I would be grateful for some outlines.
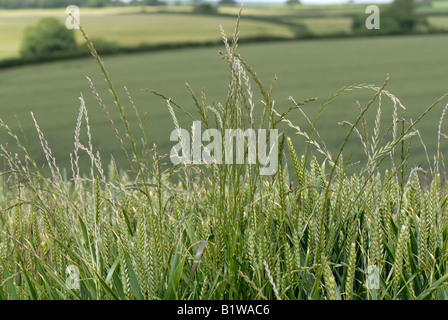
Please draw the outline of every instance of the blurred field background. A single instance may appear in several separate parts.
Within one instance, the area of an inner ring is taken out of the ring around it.
[[[239,8],[226,6],[217,8],[219,14],[230,16],[192,14],[194,10],[194,6],[165,6],[159,7],[138,6],[128,7],[82,8],[82,25],[89,32],[89,36],[115,42],[123,46],[136,46],[142,44],[173,43],[178,42],[218,40],[220,36],[218,28],[220,24],[231,34]],[[317,5],[250,7],[244,9],[241,25],[242,38],[258,36],[273,36],[291,38],[295,36],[291,28],[294,24],[303,24],[315,35],[329,35],[341,32],[351,33],[352,14],[363,14],[367,5],[361,4],[346,4],[344,5]],[[62,8],[55,9],[38,9],[0,10],[0,59],[18,56],[21,41],[24,28],[43,17],[54,16],[65,22],[67,16]],[[417,7],[417,12],[428,15],[430,24],[436,27],[448,29],[448,1],[436,1],[429,7]],[[78,40],[82,42],[82,36],[78,33]]]
[[[329,96],[343,87],[358,83],[381,85],[389,73],[390,79],[388,90],[400,98],[406,109],[406,117],[415,118],[448,90],[448,34],[435,34],[350,38],[352,14],[364,14],[365,4],[347,4],[343,5],[310,5],[250,7],[244,8],[240,29],[240,38],[274,37],[278,42],[240,43],[240,53],[268,85],[274,76],[279,76],[274,91],[277,109],[284,110],[290,106],[289,95],[298,101],[313,97],[320,99],[306,107],[304,111],[312,115]],[[29,145],[37,161],[43,163],[44,157],[29,112],[34,113],[59,163],[68,168],[79,104],[78,96],[82,93],[87,102],[94,144],[107,162],[113,154],[118,164],[125,164],[109,124],[90,90],[86,75],[92,79],[115,120],[119,118],[97,66],[90,57],[71,60],[0,69],[0,117],[20,136],[25,133],[24,141]],[[126,107],[131,124],[135,115],[124,88],[127,87],[139,112],[147,115],[147,127],[151,141],[157,144],[160,152],[167,153],[173,144],[168,138],[174,127],[164,100],[149,93],[143,89],[156,90],[191,112],[195,107],[186,89],[187,81],[199,96],[204,88],[209,105],[220,103],[226,97],[228,76],[225,63],[221,60],[217,50],[223,50],[223,45],[200,48],[182,48],[155,52],[126,54],[104,57],[105,64]],[[139,6],[135,7],[81,8],[81,24],[90,37],[128,47],[159,44],[216,42],[221,39],[220,24],[231,37],[239,7],[218,7],[218,14],[212,15],[193,14],[194,6],[166,6],[158,7]],[[24,28],[45,16],[54,16],[64,22],[67,16],[63,9],[48,9],[0,10],[0,59],[17,57]],[[353,121],[357,113],[356,100],[365,104],[373,93],[367,91],[357,91],[334,100],[318,122],[318,129],[331,150],[337,150],[346,132],[337,123],[344,120]],[[430,25],[448,29],[448,1],[434,1],[431,6],[417,8],[417,12],[428,17]],[[424,119],[418,126],[430,155],[435,151],[437,126],[442,110],[439,108]],[[417,146],[410,161],[416,165],[425,166],[426,158],[424,151],[416,138]],[[355,160],[363,154],[359,142],[353,139],[346,150],[352,152]],[[312,39],[296,39],[299,32],[304,32],[303,27],[313,35]],[[14,150],[12,140],[2,131],[1,140]],[[178,113],[184,127],[189,129],[192,120]],[[78,31],[76,35],[79,45],[84,41]],[[306,125],[297,112],[298,125]],[[376,116],[373,110],[368,120]],[[330,37],[341,34],[346,36],[335,38]],[[300,149],[300,139],[295,147]],[[136,124],[133,129],[140,130]]]
[[[87,31],[90,37],[103,39],[107,41],[112,41],[124,46],[136,46],[142,44],[150,44],[216,40],[220,38],[219,29],[220,23],[231,35],[235,22],[235,17],[221,17],[187,14],[191,11],[191,7],[168,7],[164,9],[149,7],[128,7],[118,8],[113,7],[109,8],[86,8],[81,10],[82,27]],[[18,56],[23,31],[25,27],[43,17],[52,16],[59,18],[65,24],[66,16],[64,9],[32,9],[27,10],[0,11],[0,28],[2,32],[0,36],[0,58],[6,58]],[[292,37],[293,33],[286,26],[264,21],[248,21],[242,21],[242,30],[244,37],[257,36],[277,36]],[[78,42],[82,42],[82,35],[77,33]]]

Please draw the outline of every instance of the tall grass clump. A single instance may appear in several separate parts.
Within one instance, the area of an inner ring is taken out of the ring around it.
[[[71,174],[66,174],[59,167],[37,119],[31,114],[47,161],[44,169],[36,163],[20,138],[0,119],[0,126],[18,145],[20,153],[12,154],[4,144],[0,146],[4,164],[0,189],[0,299],[282,299],[448,299],[448,248],[447,193],[439,150],[426,171],[421,168],[409,168],[407,162],[411,140],[420,137],[416,125],[424,115],[446,101],[446,94],[430,106],[414,121],[405,119],[405,108],[397,97],[386,90],[388,79],[380,86],[362,84],[345,87],[321,103],[316,116],[310,119],[302,107],[315,99],[308,99],[298,102],[290,96],[291,106],[284,112],[277,110],[272,95],[276,78],[267,88],[252,68],[238,53],[238,18],[232,39],[228,40],[222,29],[224,48],[220,55],[229,69],[226,101],[211,105],[203,89],[199,95],[187,85],[196,109],[194,116],[164,94],[148,90],[164,99],[173,121],[173,129],[180,129],[177,112],[185,112],[205,129],[259,129],[278,129],[278,170],[272,175],[262,175],[257,164],[181,164],[167,167],[167,156],[159,153],[148,137],[145,122],[146,115],[140,114],[126,88],[125,92],[131,109],[125,107],[103,63],[85,32],[81,29],[93,57],[103,74],[123,126],[117,126],[91,79],[86,80],[110,124],[112,132],[128,163],[129,168],[117,168],[113,158],[107,166],[92,144],[94,129],[90,127],[87,107],[81,94],[79,112],[74,129],[74,149],[71,155]],[[355,120],[340,122],[347,135],[336,154],[330,152],[318,131],[318,119],[337,97],[352,90],[369,90],[373,95],[366,105],[357,104],[359,112]],[[352,136],[358,139],[365,153],[365,163],[357,163],[355,171],[343,150]],[[142,136],[134,137],[127,116],[129,110],[136,113]],[[82,159],[90,160],[90,171],[81,173],[79,164]],[[381,116],[386,112],[392,113],[392,122],[387,126]],[[443,137],[441,126],[448,103],[440,118],[438,138]],[[384,110],[384,98],[392,102],[392,110]],[[367,120],[369,110],[375,114],[372,126]],[[303,137],[306,143],[299,150],[297,137]],[[305,121],[310,130],[303,130],[299,121]],[[249,155],[249,146],[244,147],[245,160]],[[294,131],[295,135],[286,136],[286,129]]]

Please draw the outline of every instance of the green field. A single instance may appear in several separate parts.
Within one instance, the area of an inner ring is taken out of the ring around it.
[[[231,35],[239,7],[218,7],[218,12],[222,15],[202,15],[192,14],[193,6],[169,6],[167,7],[119,7],[97,8],[81,8],[81,23],[92,39],[101,39],[114,42],[121,46],[134,47],[143,44],[160,44],[186,42],[196,42],[215,41],[220,39],[219,24]],[[339,33],[351,33],[352,15],[365,15],[365,4],[349,4],[347,5],[314,5],[292,6],[250,7],[244,8],[240,31],[242,38],[259,37],[276,37],[291,38],[295,37],[294,30],[298,25],[305,25],[310,33],[316,36],[327,36]],[[42,17],[53,16],[64,22],[67,17],[64,8],[54,9],[0,10],[0,59],[18,57],[23,33],[25,27],[32,24]],[[435,27],[448,29],[448,1],[435,2],[432,7],[417,7],[417,12],[428,14],[430,24]],[[82,37],[78,34],[77,40],[82,43]]]
[[[289,106],[288,96],[293,96],[297,101],[318,96],[318,101],[306,107],[305,112],[312,114],[329,95],[348,85],[362,83],[381,85],[389,72],[391,78],[387,89],[399,97],[406,108],[406,117],[415,119],[427,107],[448,90],[448,36],[437,35],[355,39],[297,41],[293,42],[241,45],[240,52],[268,86],[275,74],[278,79],[273,95],[278,109],[283,110]],[[81,92],[87,101],[94,144],[101,152],[103,159],[109,159],[111,153],[122,163],[121,155],[110,126],[90,91],[86,76],[91,77],[115,120],[118,115],[95,63],[90,58],[37,65],[0,71],[1,118],[19,133],[15,115],[21,122],[37,159],[44,160],[29,113],[34,113],[58,160],[66,167],[69,162],[69,154],[73,149],[73,138],[79,105],[78,98]],[[104,61],[124,103],[135,132],[140,128],[133,122],[134,114],[123,87],[127,86],[140,113],[146,113],[150,140],[157,143],[161,152],[168,152],[173,143],[169,141],[169,134],[174,127],[164,100],[141,90],[146,88],[160,92],[190,111],[195,107],[185,87],[185,82],[189,83],[199,96],[202,88],[206,91],[207,103],[212,105],[223,101],[226,95],[228,76],[225,63],[221,60],[217,50],[224,48],[207,48],[107,57]],[[342,95],[329,105],[318,123],[322,136],[329,146],[338,147],[347,131],[338,128],[337,122],[345,120],[354,121],[357,113],[356,100],[365,105],[373,92],[363,90]],[[423,120],[418,126],[431,155],[435,149],[438,120],[442,111],[441,106]],[[418,147],[412,162],[424,165],[425,156],[422,148]],[[359,156],[361,151],[356,140],[347,150]],[[180,116],[184,128],[190,128],[192,119]],[[293,118],[302,126],[307,125],[297,111]],[[389,119],[393,106],[389,104],[390,109],[383,109],[384,119]],[[11,147],[11,140],[2,131],[2,141],[8,140]]]
[[[155,44],[166,43],[215,41],[220,39],[219,25],[222,25],[231,34],[235,21],[235,17],[194,15],[190,14],[164,13],[150,12],[151,8],[145,8],[143,14],[141,8],[130,8],[82,9],[80,15],[81,24],[88,32],[90,38],[95,39],[100,38],[109,41],[115,42],[123,46],[136,46],[142,44]],[[23,32],[26,26],[32,24],[44,16],[55,16],[65,23],[67,16],[64,9],[47,9],[45,10],[28,10],[0,11],[0,59],[18,56]],[[288,27],[264,21],[245,20],[241,22],[241,31],[245,37],[266,36],[292,37],[293,33]],[[78,33],[78,41],[82,42],[82,37]]]

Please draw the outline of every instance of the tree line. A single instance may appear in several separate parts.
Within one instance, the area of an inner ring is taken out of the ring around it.
[[[162,3],[158,0],[144,0],[140,1],[134,0],[128,3],[117,0],[0,0],[0,8],[7,9],[32,8],[59,8],[66,7],[70,5],[74,5],[86,7],[99,7],[119,5],[119,6],[128,5],[156,5]]]

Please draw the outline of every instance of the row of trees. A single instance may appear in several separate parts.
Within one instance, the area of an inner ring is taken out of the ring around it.
[[[87,6],[94,7],[98,7],[102,6],[111,5],[115,2],[119,2],[120,1],[100,0],[0,0],[0,8],[14,9],[17,8],[51,8],[66,7],[69,5]]]
[[[123,2],[119,0],[0,0],[0,8],[8,9],[29,8],[59,8],[66,7],[70,5],[76,5],[82,7],[95,7],[133,5],[159,5],[164,4],[163,0],[132,0],[129,2]],[[220,0],[220,4],[236,4],[236,0]],[[190,0],[194,4],[198,4],[204,2],[203,0]],[[288,3],[297,3],[299,0],[287,0]]]
[[[98,7],[120,5],[155,5],[164,4],[163,0],[133,0],[125,2],[121,0],[0,0],[0,8],[14,9],[15,8],[50,8],[65,7],[69,5],[73,5],[89,7]],[[427,5],[431,5],[433,1],[440,1],[438,0],[415,0],[414,4],[421,6]],[[300,0],[284,0],[287,5],[300,4]],[[224,4],[235,4],[236,0],[220,0],[219,3]],[[186,0],[189,2],[195,4],[199,4],[204,2],[204,0]],[[354,0],[349,0],[347,1],[351,2]]]
[[[118,0],[0,0],[0,8],[12,9],[21,8],[51,8],[66,7],[70,5],[74,5],[86,7],[99,7],[119,5],[121,6],[124,5],[155,5],[161,3],[157,0],[133,0],[129,3]]]

